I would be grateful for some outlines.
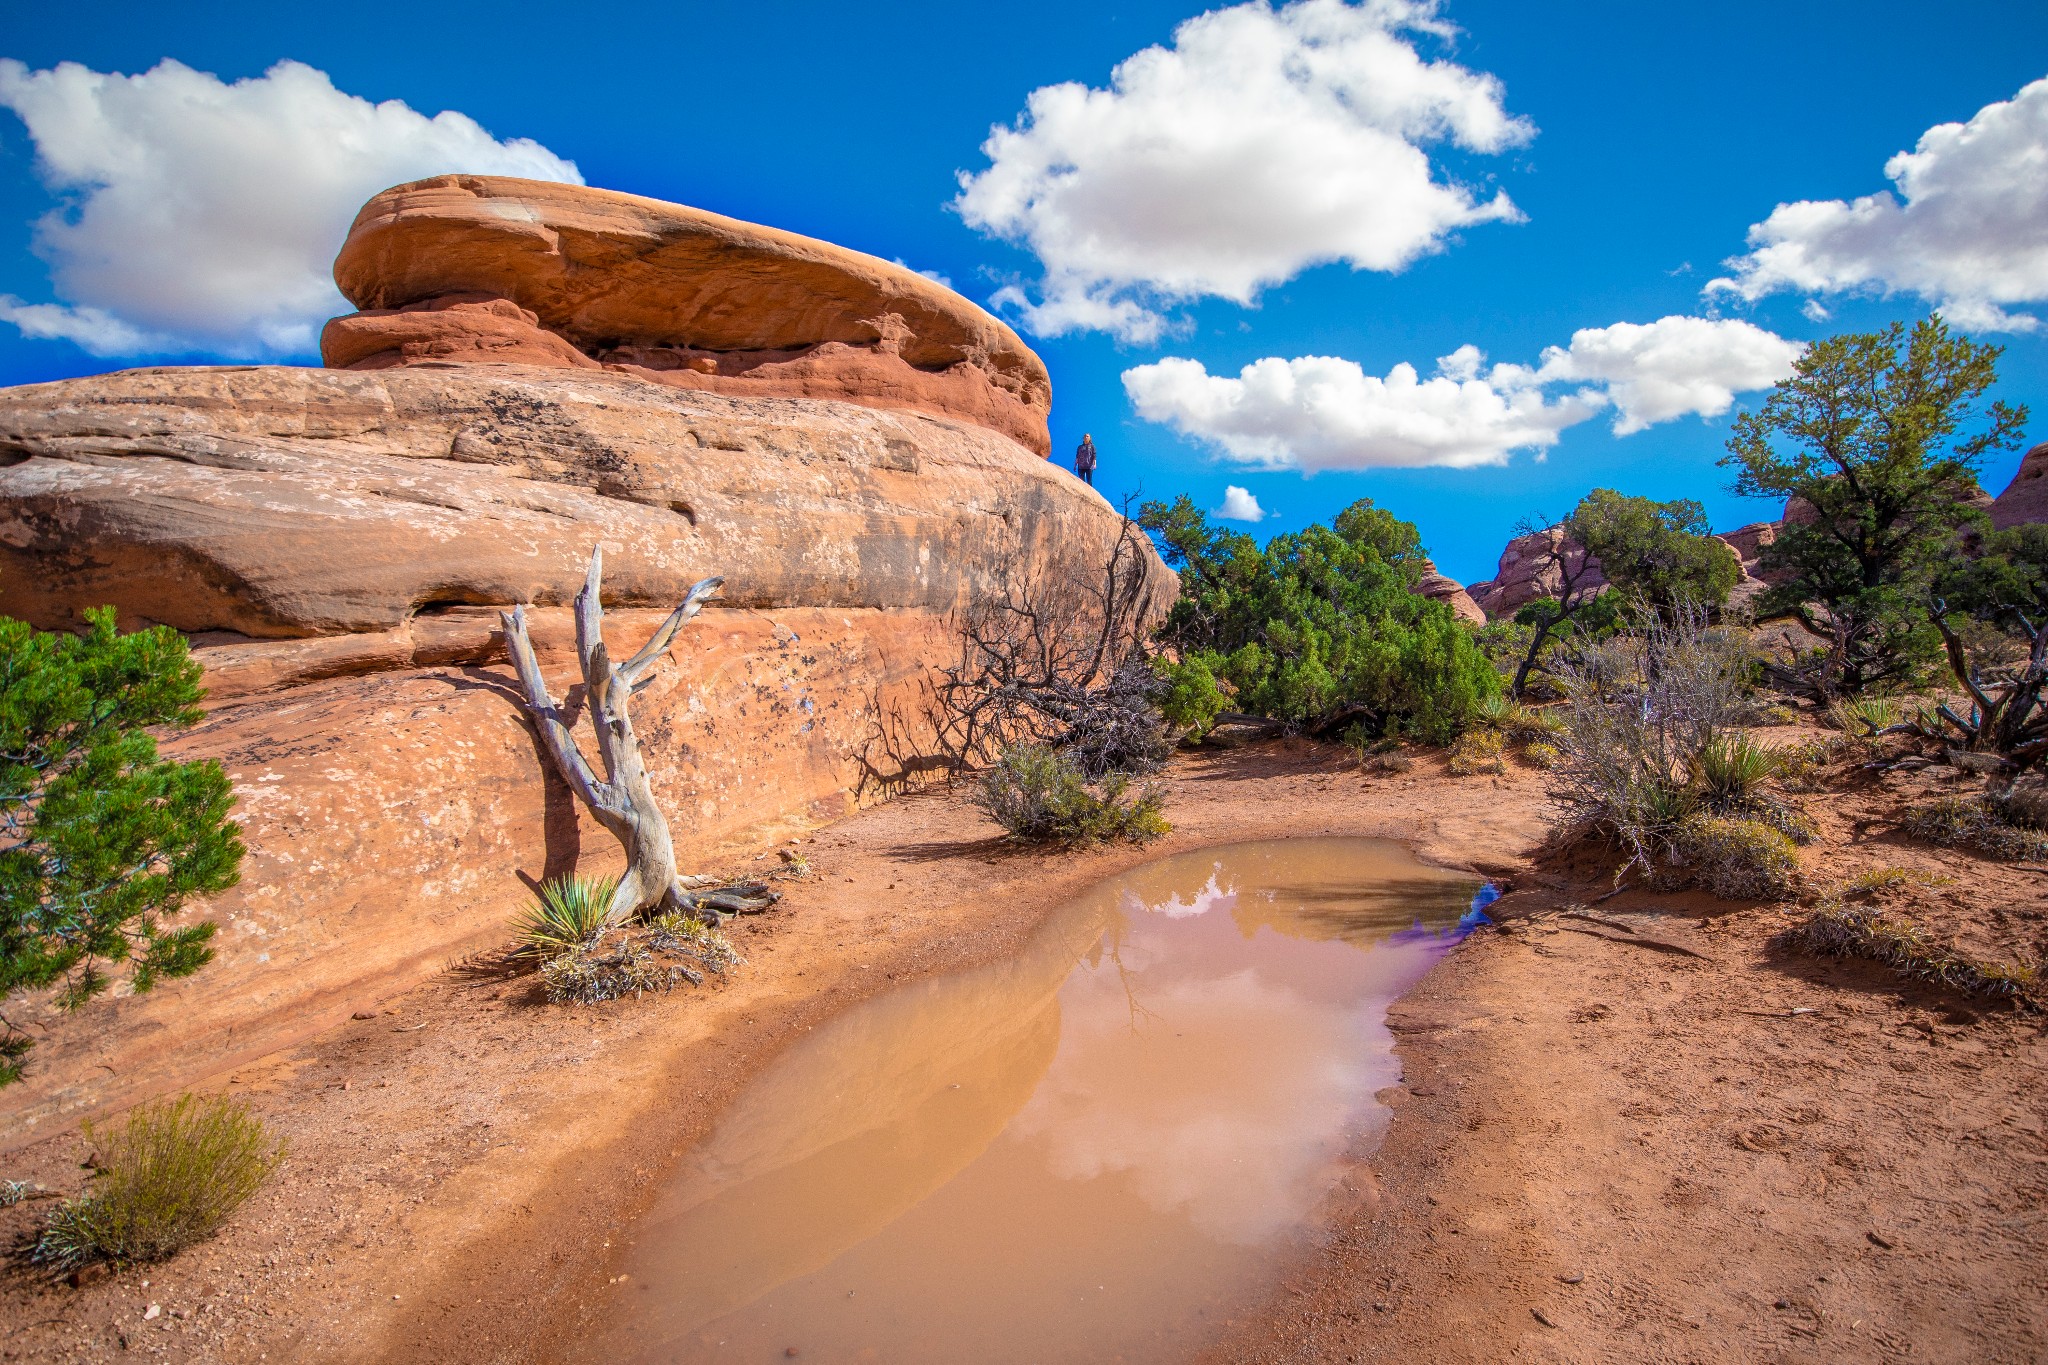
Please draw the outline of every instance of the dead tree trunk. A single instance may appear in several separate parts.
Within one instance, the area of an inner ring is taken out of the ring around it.
[[[602,547],[594,547],[586,580],[574,603],[577,651],[586,689],[586,706],[605,776],[599,781],[547,688],[528,633],[523,605],[501,614],[508,647],[534,721],[555,766],[594,818],[624,845],[627,865],[610,905],[606,924],[619,924],[643,912],[668,907],[691,912],[758,910],[778,898],[759,883],[699,890],[706,879],[680,877],[669,826],[658,805],[629,715],[629,703],[682,627],[723,584],[719,576],[699,581],[638,652],[622,664],[613,664],[603,639],[600,595]]]

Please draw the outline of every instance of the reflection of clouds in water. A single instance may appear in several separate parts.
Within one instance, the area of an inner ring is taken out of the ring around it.
[[[1192,893],[1191,899],[1183,900],[1177,892],[1158,904],[1147,904],[1134,892],[1125,892],[1123,906],[1127,912],[1143,911],[1175,919],[1190,918],[1204,914],[1213,909],[1234,909],[1237,896],[1236,887],[1225,888],[1219,884],[1221,863],[1213,865],[1210,877],[1204,886]]]
[[[1122,1173],[1136,1194],[1157,1212],[1180,1212],[1207,1235],[1228,1244],[1255,1244],[1299,1222],[1329,1185],[1329,1164],[1341,1151],[1359,1100],[1395,1078],[1392,1057],[1361,1037],[1356,1012],[1318,1003],[1246,970],[1211,979],[1184,979],[1146,996],[1162,1021],[1147,1039],[1132,1037],[1122,989],[1112,973],[1091,973],[1084,991],[1068,996],[1061,1060],[1011,1126],[1010,1137],[1045,1142],[1048,1168],[1059,1178],[1077,1180]]]

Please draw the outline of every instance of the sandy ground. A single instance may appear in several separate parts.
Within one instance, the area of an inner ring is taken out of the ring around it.
[[[1791,911],[1625,892],[1590,911],[1605,924],[1555,914],[1604,890],[1597,868],[1544,858],[1540,773],[1449,779],[1427,758],[1407,774],[1365,775],[1342,753],[1291,742],[1180,760],[1167,779],[1174,835],[1149,849],[1047,855],[1007,849],[977,814],[946,793],[913,796],[821,830],[804,844],[812,874],[734,936],[751,963],[723,986],[589,1009],[546,1007],[528,978],[475,962],[297,1050],[218,1079],[261,1111],[291,1145],[285,1170],[219,1238],[159,1267],[130,1269],[78,1288],[17,1268],[0,1281],[0,1359],[94,1361],[133,1351],[188,1361],[550,1361],[597,1311],[609,1236],[646,1204],[663,1173],[750,1075],[812,1025],[896,981],[997,957],[1081,886],[1155,855],[1237,839],[1328,833],[1408,838],[1426,857],[1512,882],[1501,929],[1471,938],[1395,1010],[1408,1080],[1389,1094],[1397,1119],[1327,1211],[1318,1246],[1265,1310],[1230,1325],[1219,1360],[2035,1360],[2048,1358],[2048,1147],[2043,1140],[2047,1043],[2029,1020],[1970,1008],[1869,967],[1817,965],[1769,946]],[[2048,877],[1895,842],[1883,821],[1902,793],[1878,786],[1823,802],[1833,850],[1809,870],[1815,883],[1902,861],[1957,875],[1914,908],[1984,941],[2048,950]],[[16,1155],[0,1175],[75,1190],[86,1145],[67,1134]],[[18,1237],[39,1213],[32,1203],[0,1212],[0,1237]]]

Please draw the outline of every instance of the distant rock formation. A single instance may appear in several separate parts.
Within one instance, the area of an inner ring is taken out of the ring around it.
[[[1433,562],[1424,560],[1425,574],[1409,589],[1417,595],[1442,602],[1451,608],[1459,619],[1476,626],[1486,624],[1485,614],[1463,587],[1454,580],[1439,572]]]
[[[2026,452],[2013,478],[2006,488],[1990,505],[1989,512],[1994,528],[2002,530],[2021,524],[2048,522],[2048,443],[2042,443]]]
[[[944,286],[901,266],[821,241],[661,201],[579,186],[508,178],[447,175],[396,187],[373,197],[358,215],[335,263],[335,282],[360,312],[331,320],[322,336],[322,355],[332,369],[378,369],[427,364],[509,363],[609,369],[666,385],[735,396],[833,399],[875,407],[921,411],[990,428],[1042,455],[1049,454],[1050,381],[1042,362],[1005,324]]]

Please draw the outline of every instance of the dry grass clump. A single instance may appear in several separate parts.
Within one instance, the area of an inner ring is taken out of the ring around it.
[[[1498,730],[1487,728],[1473,728],[1462,734],[1452,746],[1447,763],[1447,771],[1454,776],[1467,776],[1485,773],[1499,774],[1505,772],[1502,756],[1504,747],[1503,734]]]
[[[86,1192],[58,1209],[30,1251],[32,1261],[67,1268],[102,1259],[124,1262],[158,1261],[212,1235],[254,1194],[283,1158],[283,1145],[271,1139],[263,1123],[240,1102],[224,1096],[203,1099],[189,1094],[136,1106],[119,1125],[103,1130],[88,1122],[82,1130],[98,1151],[98,1167]]]
[[[1390,775],[1405,773],[1413,769],[1413,759],[1406,753],[1396,749],[1374,754],[1364,760],[1366,770],[1374,773]]]
[[[1952,884],[1953,878],[1914,868],[1888,865],[1863,872],[1844,883],[1839,894],[1845,897],[1875,896],[1912,886],[1933,888]]]
[[[1723,899],[1776,900],[1787,898],[1795,888],[1799,866],[1793,840],[1782,830],[1759,819],[1697,814],[1681,822],[1673,841],[1677,852],[1696,880]]]
[[[1810,919],[1780,935],[1786,945],[1817,956],[1866,959],[1886,965],[1905,976],[1942,985],[1969,995],[2011,1001],[2021,1008],[2040,1008],[2034,994],[2040,977],[2033,965],[1974,959],[1907,917],[1891,914],[1876,906],[1851,906],[1832,899],[1824,902]]]
[[[679,912],[671,911],[655,916],[649,923],[649,945],[658,950],[687,953],[715,972],[722,973],[745,962],[724,932],[713,923]]]
[[[1778,784],[1789,792],[1817,792],[1825,789],[1824,773],[1834,757],[1832,745],[1816,740],[1773,748]]]
[[[971,799],[1019,841],[1074,846],[1117,841],[1145,844],[1171,830],[1162,815],[1163,793],[1150,786],[1134,789],[1130,777],[1114,772],[1092,786],[1069,756],[1045,746],[1025,745],[1010,749],[984,773]]]
[[[2037,861],[2048,857],[2048,834],[2008,822],[1996,797],[1982,796],[1945,796],[1908,808],[1900,824],[1915,837],[1942,847],[1966,847],[1999,861]]]
[[[687,965],[658,959],[647,946],[629,933],[622,932],[590,941],[548,959],[540,973],[546,998],[554,1004],[592,1004],[669,989],[686,980],[699,985],[704,978]]]
[[[1546,742],[1533,742],[1523,746],[1520,757],[1532,766],[1547,770],[1555,767],[1560,757],[1560,751],[1556,745]]]

